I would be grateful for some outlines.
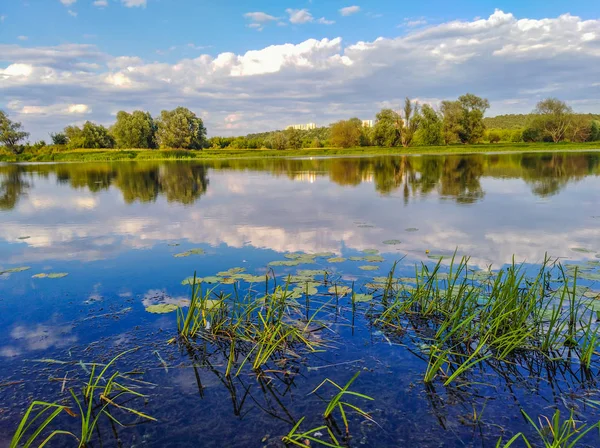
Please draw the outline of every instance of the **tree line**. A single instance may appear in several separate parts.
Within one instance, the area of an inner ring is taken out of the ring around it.
[[[62,132],[51,133],[50,137],[53,145],[70,149],[111,149],[115,148],[124,149],[134,148],[145,149],[170,148],[187,149],[200,149],[207,147],[206,130],[202,119],[190,110],[182,106],[172,110],[163,110],[158,118],[154,119],[149,112],[137,111],[130,113],[123,111],[118,112],[116,116],[116,122],[108,128],[102,125],[87,121],[80,127],[73,125],[65,127]],[[30,135],[23,130],[21,123],[13,122],[4,112],[0,110],[0,143],[4,144],[6,148],[16,154],[23,152],[28,147],[19,143]],[[30,146],[34,149],[40,149],[46,146],[46,141],[39,141]]]
[[[531,114],[483,118],[490,106],[489,100],[468,93],[455,100],[442,101],[437,109],[428,104],[421,105],[406,98],[402,110],[384,109],[377,113],[374,127],[365,127],[359,118],[341,120],[328,126],[309,130],[288,129],[236,137],[213,137],[209,139],[203,121],[187,108],[179,107],[171,111],[163,110],[155,120],[148,111],[118,112],[114,125],[107,127],[88,121],[82,126],[68,126],[61,132],[50,134],[53,146],[69,149],[90,148],[150,149],[163,148],[194,149],[298,149],[302,148],[371,146],[390,147],[431,146],[507,142],[583,142],[600,140],[600,115],[577,114],[564,102],[555,98],[548,98],[539,102]],[[0,143],[17,155],[29,147],[35,151],[46,146],[45,140],[29,145],[20,144],[29,136],[19,123],[11,121],[5,113],[0,110]]]

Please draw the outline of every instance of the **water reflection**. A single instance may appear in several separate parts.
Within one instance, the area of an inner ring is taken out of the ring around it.
[[[149,249],[159,242],[179,240],[205,244],[305,252],[359,250],[371,247],[424,258],[425,250],[452,251],[458,247],[480,265],[509,262],[514,253],[523,259],[539,261],[547,251],[556,256],[568,255],[571,247],[589,247],[600,252],[598,225],[590,221],[598,204],[597,192],[600,156],[597,152],[570,153],[420,156],[387,156],[325,159],[258,159],[213,161],[209,163],[177,162],[139,162],[0,166],[1,241],[10,242],[7,263],[70,259],[86,261],[110,258],[133,249]],[[391,238],[403,241],[400,247],[386,247],[380,243]],[[584,183],[575,192],[567,188],[577,182]],[[406,234],[403,229],[417,227],[420,232]]]

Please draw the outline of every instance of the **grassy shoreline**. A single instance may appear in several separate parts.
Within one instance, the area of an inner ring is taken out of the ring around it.
[[[6,153],[0,153],[0,162],[78,162],[144,160],[199,160],[259,158],[311,157],[375,155],[410,155],[433,154],[462,154],[485,153],[572,151],[589,151],[600,150],[600,142],[588,143],[528,143],[434,146],[422,146],[407,148],[400,147],[394,148],[372,147],[338,148],[311,148],[295,150],[239,149],[208,149],[200,151],[170,150],[123,149],[119,150],[105,149],[83,149],[63,151],[46,151],[42,150],[36,154],[27,153],[18,155]]]

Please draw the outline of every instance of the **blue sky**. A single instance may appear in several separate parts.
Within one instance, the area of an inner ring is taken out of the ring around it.
[[[177,99],[204,117],[214,134],[231,134],[265,130],[292,122],[315,121],[324,124],[350,113],[370,118],[382,106],[393,107],[405,96],[432,104],[462,93],[471,86],[493,103],[489,114],[528,111],[545,92],[573,100],[580,110],[594,110],[598,104],[598,85],[589,82],[586,93],[585,77],[598,76],[595,67],[576,74],[578,62],[598,65],[600,31],[598,22],[600,7],[591,0],[466,1],[317,1],[93,0],[9,0],[0,4],[0,106],[45,134],[50,129],[89,119],[109,124],[117,109],[146,108],[156,114]],[[420,67],[419,51],[430,59],[419,73],[408,74],[405,66]],[[560,43],[573,43],[568,54]],[[278,87],[278,95],[268,91],[269,85]],[[528,61],[517,60],[528,51]],[[542,57],[537,67],[530,61]],[[414,76],[424,77],[419,84]]]

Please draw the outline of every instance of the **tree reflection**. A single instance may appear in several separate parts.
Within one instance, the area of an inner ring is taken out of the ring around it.
[[[0,167],[0,210],[9,210],[14,208],[18,202],[21,196],[25,195],[30,187],[30,183],[24,179],[25,171],[23,166],[19,165],[7,165]]]

